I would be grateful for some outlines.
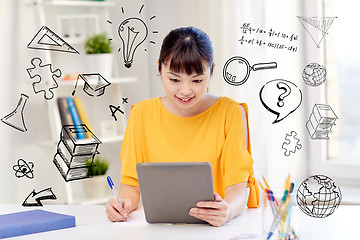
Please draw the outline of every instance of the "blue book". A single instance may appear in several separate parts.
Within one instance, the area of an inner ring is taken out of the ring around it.
[[[77,110],[73,99],[72,97],[68,97],[67,100],[68,105],[69,109],[73,122],[74,126],[75,124],[76,133],[75,131],[77,139],[82,139],[86,138],[86,135],[83,129],[84,128],[80,126],[82,124]],[[78,126],[76,126],[77,124]]]
[[[55,230],[67,228],[75,227],[75,218],[74,216],[55,213],[42,210],[32,210],[30,211],[20,212],[2,215],[0,215],[0,238],[5,238],[36,233]]]

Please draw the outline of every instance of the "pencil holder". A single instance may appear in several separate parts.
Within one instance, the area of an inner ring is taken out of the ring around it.
[[[262,216],[262,223],[263,239],[278,239],[289,240],[299,239],[299,229],[298,214],[298,210],[296,206],[296,199],[295,193],[289,193],[283,190],[281,191],[268,191],[263,193],[261,198]]]

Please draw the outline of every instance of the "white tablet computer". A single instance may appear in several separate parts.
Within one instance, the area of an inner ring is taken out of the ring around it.
[[[136,166],[141,194],[146,220],[149,223],[204,223],[204,221],[190,216],[189,212],[192,207],[196,207],[196,203],[200,201],[213,201],[214,197],[213,182],[212,177],[211,164],[207,162],[180,162],[176,163],[140,163]]]

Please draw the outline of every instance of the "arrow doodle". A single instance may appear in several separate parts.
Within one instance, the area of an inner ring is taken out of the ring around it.
[[[23,203],[22,206],[26,207],[27,206],[43,206],[43,203],[42,205],[41,200],[50,199],[57,199],[51,188],[52,187],[50,187],[36,193],[35,190],[35,189],[30,193]]]

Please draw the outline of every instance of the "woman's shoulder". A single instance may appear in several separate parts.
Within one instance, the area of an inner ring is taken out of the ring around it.
[[[148,111],[153,107],[158,105],[159,103],[159,97],[154,97],[149,99],[143,100],[131,106],[132,111]]]
[[[222,98],[221,96],[221,100],[220,104],[222,108],[225,107],[229,108],[230,109],[239,109],[239,106],[242,106],[247,109],[247,105],[246,103],[242,103],[238,102],[233,99],[232,98],[223,96]]]

